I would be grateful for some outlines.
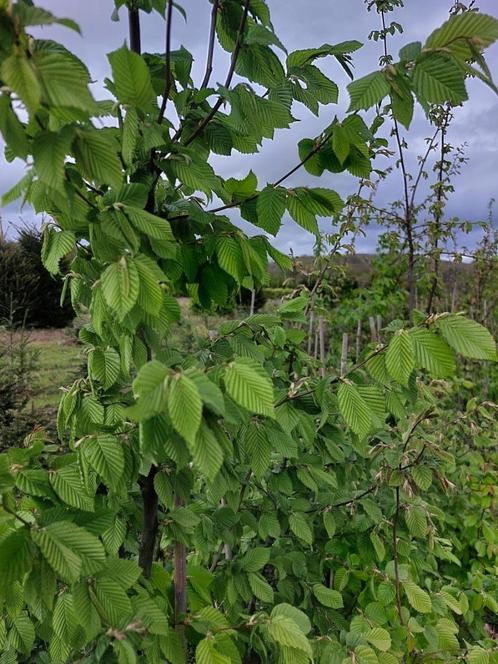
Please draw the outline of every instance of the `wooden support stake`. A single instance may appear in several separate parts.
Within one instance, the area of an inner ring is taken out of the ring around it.
[[[340,366],[340,376],[344,376],[347,370],[348,351],[349,345],[349,337],[348,333],[343,333],[342,342],[342,348]]]

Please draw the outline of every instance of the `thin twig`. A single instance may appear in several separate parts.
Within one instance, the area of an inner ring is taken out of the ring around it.
[[[397,531],[400,509],[400,490],[397,486],[395,490],[396,500],[396,507],[392,526],[393,548],[393,554],[395,578],[397,609],[401,625],[404,625],[404,621],[402,613],[400,583],[399,571],[398,552]]]

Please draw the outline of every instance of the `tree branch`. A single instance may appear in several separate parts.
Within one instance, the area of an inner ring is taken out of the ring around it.
[[[209,83],[213,68],[214,45],[215,41],[217,17],[220,0],[214,0],[212,9],[211,18],[210,32],[208,46],[208,50],[205,74],[202,82],[200,88],[201,89],[207,88]]]
[[[163,98],[158,117],[158,123],[161,124],[163,120],[172,84],[171,61],[171,42],[172,22],[173,0],[168,0],[167,14],[166,19],[166,33],[165,56],[165,64],[166,70],[165,74],[166,78],[165,83],[165,89],[163,94]]]
[[[224,88],[229,88],[231,84],[242,45],[243,36],[246,24],[251,0],[245,0],[245,2],[234,48],[232,55],[230,67],[224,84]],[[224,102],[224,98],[220,96],[209,113],[203,118],[189,138],[185,142],[186,147],[193,142],[202,132],[216,114]]]
[[[130,49],[134,52],[140,54],[141,52],[141,31],[140,24],[139,9],[135,8],[128,8],[129,23],[129,27]]]

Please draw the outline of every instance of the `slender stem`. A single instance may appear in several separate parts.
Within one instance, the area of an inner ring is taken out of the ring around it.
[[[129,20],[129,27],[130,49],[136,53],[141,54],[141,33],[139,12],[139,8],[129,8],[128,12]]]
[[[400,490],[397,486],[395,490],[396,498],[396,504],[395,513],[393,519],[392,529],[393,547],[394,570],[395,574],[396,597],[397,609],[401,625],[404,625],[401,602],[400,582],[399,571],[398,545],[397,538],[397,528],[399,519],[400,507]]]
[[[163,94],[163,98],[158,117],[158,123],[161,124],[163,120],[172,84],[171,59],[171,44],[172,22],[173,0],[168,0],[166,20],[166,33],[165,56],[165,88]]]
[[[411,318],[415,305],[415,246],[412,227],[412,209],[410,204],[409,191],[409,178],[405,160],[403,144],[397,119],[393,116],[393,129],[398,149],[399,159],[399,163],[402,174],[403,183],[404,205],[405,218],[404,218],[406,238],[408,247],[408,268],[407,272],[408,288],[409,295],[408,300],[408,311]],[[381,15],[383,31],[383,35],[384,55],[387,60],[389,56],[387,44],[385,13],[381,10]]]
[[[231,84],[242,45],[244,32],[247,21],[250,3],[251,0],[245,0],[245,2],[234,48],[232,55],[230,67],[224,84],[224,88],[229,88]],[[193,142],[202,132],[216,114],[225,100],[220,96],[209,113],[201,120],[192,134],[185,142],[187,146]]]
[[[434,148],[434,144],[439,133],[440,129],[438,128],[430,140],[428,146],[427,150],[424,156],[421,161],[418,173],[414,184],[412,188],[412,193],[410,201],[410,207],[413,211],[413,208],[415,203],[415,199],[418,188],[424,172],[424,169],[430,154]]]
[[[183,619],[187,609],[187,583],[186,560],[186,548],[182,541],[176,541],[174,545],[174,582],[175,604],[175,623],[177,632],[184,638],[184,630]],[[175,497],[175,508],[181,507],[183,503],[182,499],[177,494]]]
[[[426,311],[428,315],[432,314],[434,301],[439,281],[440,256],[438,253],[439,237],[441,230],[441,225],[443,209],[445,164],[446,146],[446,135],[448,120],[448,114],[447,114],[440,129],[441,133],[440,160],[438,167],[438,176],[436,186],[437,190],[436,197],[436,203],[434,207],[435,216],[434,217],[434,239],[433,248],[434,252],[433,263],[433,276],[429,293]]]
[[[213,68],[213,63],[214,49],[216,30],[217,16],[219,8],[219,4],[220,0],[214,0],[212,9],[211,18],[210,32],[208,46],[208,50],[205,74],[202,82],[200,88],[201,89],[207,88],[209,83]]]

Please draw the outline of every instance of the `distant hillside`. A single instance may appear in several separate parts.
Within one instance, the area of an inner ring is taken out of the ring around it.
[[[366,286],[371,282],[373,270],[373,260],[379,256],[372,254],[365,254],[359,253],[354,255],[338,256],[336,259],[336,264],[342,265],[345,269],[350,278],[357,282],[359,286]],[[281,285],[286,279],[290,279],[296,283],[302,283],[305,279],[305,275],[311,271],[315,257],[306,255],[296,258],[296,262],[299,268],[284,274],[276,264],[270,263],[269,270],[273,285]],[[445,281],[448,285],[454,282],[455,274],[458,274],[458,285],[464,286],[473,270],[472,263],[456,263],[448,261],[441,261],[441,272]]]

